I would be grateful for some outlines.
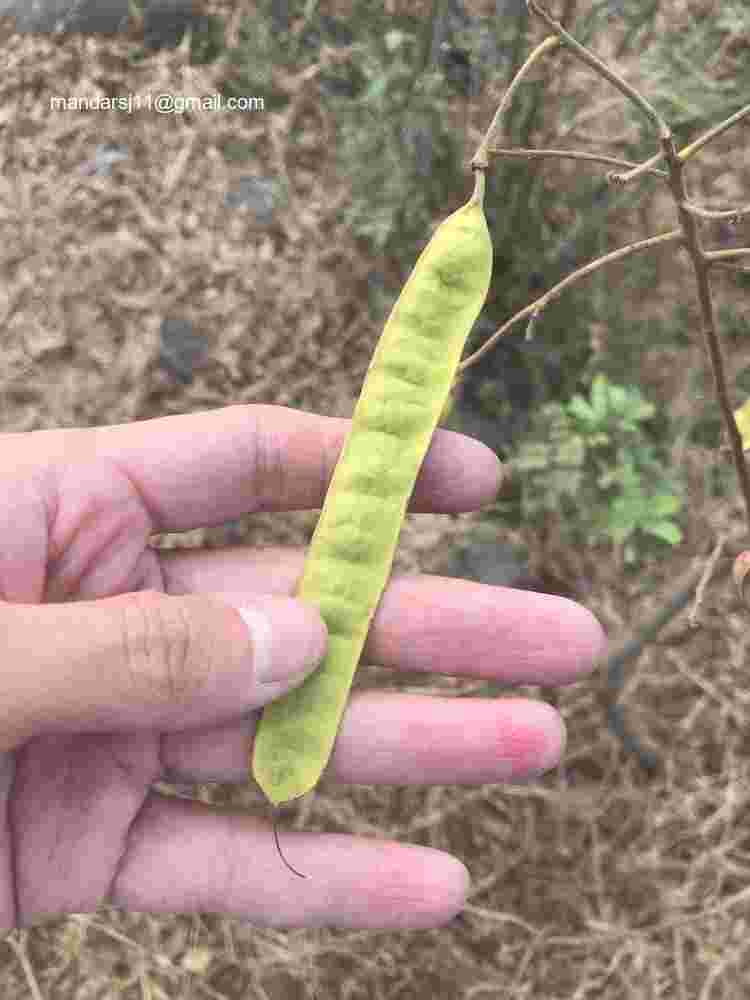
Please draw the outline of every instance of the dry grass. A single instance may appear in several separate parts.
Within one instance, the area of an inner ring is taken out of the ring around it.
[[[568,725],[569,745],[560,770],[529,786],[417,789],[326,786],[294,816],[299,827],[397,838],[450,850],[469,866],[474,884],[468,908],[446,929],[402,933],[264,930],[212,915],[160,918],[103,908],[94,915],[76,915],[8,937],[0,966],[1,996],[38,1000],[301,998],[575,998],[711,1000],[745,997],[750,989],[750,727],[750,687],[744,677],[747,619],[731,589],[724,562],[706,595],[697,632],[680,616],[630,670],[624,701],[665,766],[647,777],[605,729],[606,680],[600,676],[561,692],[540,692],[557,703]],[[127,65],[128,40],[54,40],[28,36],[1,39],[0,117],[6,160],[0,182],[0,310],[4,363],[0,379],[3,430],[112,424],[242,402],[278,403],[340,416],[349,413],[378,332],[367,315],[364,284],[370,264],[338,222],[338,206],[347,193],[330,160],[330,125],[306,80],[285,79],[292,101],[282,114],[159,116],[149,113],[49,113],[50,95],[115,91],[212,94],[219,68],[189,68],[179,51],[160,54],[137,69]],[[536,561],[587,583],[584,599],[616,640],[660,602],[658,596],[703,548],[707,532],[737,530],[739,509],[713,506],[702,494],[703,454],[680,455],[691,471],[694,494],[687,542],[673,558],[649,570],[649,579],[626,580],[608,561],[545,549]],[[189,317],[207,340],[209,360],[189,386],[176,385],[158,367],[158,324],[167,313]],[[270,226],[224,204],[224,193],[242,172],[278,177],[286,198]],[[467,519],[424,517],[411,520],[400,568],[438,565],[445,542],[460,535]],[[253,543],[304,543],[314,515],[260,516],[233,528],[232,540]],[[643,361],[652,385],[684,406],[684,370],[655,353]],[[98,143],[123,142],[131,155],[105,178],[84,171]],[[202,787],[194,791],[205,801],[258,806],[252,790]],[[253,144],[252,161],[227,165],[220,151],[227,138]],[[214,528],[178,542],[220,544],[231,536]],[[664,276],[678,294],[686,275],[674,261]],[[451,682],[404,679],[411,688],[447,690]],[[651,301],[632,305],[641,314],[663,306]],[[392,683],[373,667],[367,682]]]

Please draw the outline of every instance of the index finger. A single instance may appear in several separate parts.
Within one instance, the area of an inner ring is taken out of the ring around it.
[[[84,455],[115,463],[133,482],[151,516],[153,532],[179,531],[216,525],[248,513],[320,508],[351,421],[320,416],[279,406],[252,404],[235,404],[215,410],[81,430]],[[494,500],[501,480],[501,465],[495,453],[480,442],[457,433],[443,430],[436,432],[416,484],[410,511],[453,513],[474,510]]]

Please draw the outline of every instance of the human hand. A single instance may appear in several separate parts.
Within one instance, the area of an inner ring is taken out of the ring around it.
[[[305,553],[289,549],[156,550],[148,546],[150,533],[217,525],[249,512],[319,507],[349,423],[271,406],[232,406],[213,411],[93,429],[56,430],[0,435],[0,610],[4,648],[0,716],[0,786],[5,818],[0,835],[0,931],[73,912],[90,912],[102,903],[148,912],[222,912],[260,925],[404,928],[440,926],[462,909],[469,875],[459,860],[433,849],[345,836],[284,831],[285,853],[303,859],[308,881],[295,879],[278,859],[269,826],[256,818],[162,795],[152,788],[154,781],[247,783],[249,746],[261,706],[301,681],[325,651],[325,628],[316,610],[290,599]],[[603,631],[588,610],[562,598],[436,577],[401,577],[390,582],[372,624],[364,659],[398,670],[432,672],[512,683],[569,683],[589,670],[602,645]],[[518,779],[554,766],[564,743],[563,724],[552,707],[527,700],[430,698],[376,691],[353,692],[327,773],[340,782],[379,784],[482,784]],[[453,512],[474,509],[495,499],[499,466],[491,450],[461,435],[438,431],[420,475],[411,510]]]

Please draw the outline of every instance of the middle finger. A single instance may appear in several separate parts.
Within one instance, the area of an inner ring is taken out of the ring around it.
[[[567,684],[586,674],[604,646],[604,632],[596,619],[585,607],[563,597],[445,577],[421,575],[393,577],[385,589],[372,622],[363,654],[363,662],[408,672],[425,672],[487,680],[508,684]],[[160,553],[166,589],[169,594],[208,593],[220,598],[224,593],[234,605],[239,594],[246,602],[252,594],[291,595],[303,570],[304,550],[283,548],[249,549],[239,546],[213,551],[171,550]]]

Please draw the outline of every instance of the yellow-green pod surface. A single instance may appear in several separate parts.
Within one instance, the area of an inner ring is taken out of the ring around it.
[[[389,576],[404,516],[421,465],[447,400],[465,343],[486,298],[492,269],[492,245],[483,210],[484,174],[478,171],[473,198],[441,223],[419,258],[390,315],[369,366],[365,382],[310,545],[297,595],[318,607],[328,629],[328,651],[321,665],[302,685],[265,708],[256,733],[252,765],[254,779],[274,806],[301,796],[316,785],[330,757],[353,677],[374,613]]]

